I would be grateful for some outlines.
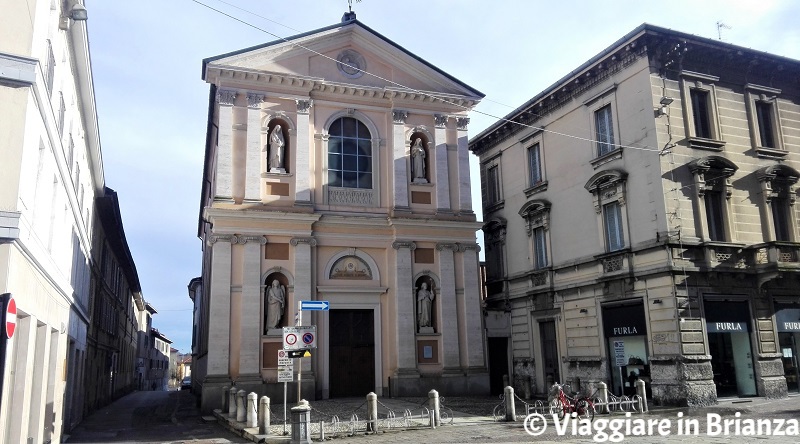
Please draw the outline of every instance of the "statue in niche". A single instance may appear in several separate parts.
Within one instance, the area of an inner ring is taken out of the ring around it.
[[[277,279],[273,279],[271,286],[267,288],[266,295],[266,304],[267,308],[266,319],[266,330],[278,328],[279,325],[284,312],[286,291],[285,286],[281,285]]]
[[[428,288],[427,282],[422,282],[416,295],[417,299],[417,306],[418,324],[420,333],[433,333],[432,322],[432,304],[434,296],[432,292]]]
[[[268,160],[269,172],[280,173],[285,173],[286,171],[284,167],[284,154],[285,142],[282,130],[282,126],[280,124],[275,126],[269,136],[269,145]]]
[[[422,139],[418,137],[415,140],[411,148],[410,152],[412,160],[412,175],[414,183],[428,183],[426,176],[426,169],[425,162],[426,154],[425,149],[422,144]]]

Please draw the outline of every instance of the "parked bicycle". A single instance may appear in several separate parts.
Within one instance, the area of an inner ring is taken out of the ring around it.
[[[572,396],[566,394],[565,388],[570,388],[570,385],[555,383],[551,389],[551,394],[552,398],[549,403],[550,413],[557,415],[559,419],[563,419],[572,415],[575,412],[578,418],[583,419],[593,420],[595,412],[595,406],[590,397],[581,396],[577,393],[572,393]]]

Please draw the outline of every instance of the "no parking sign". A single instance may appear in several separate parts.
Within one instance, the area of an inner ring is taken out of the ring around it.
[[[316,348],[316,342],[317,338],[316,333],[316,326],[297,326],[295,327],[283,327],[283,350],[298,350]]]

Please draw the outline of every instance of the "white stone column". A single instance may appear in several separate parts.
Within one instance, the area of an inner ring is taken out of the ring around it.
[[[394,286],[395,294],[397,337],[398,361],[398,373],[416,372],[416,324],[415,297],[413,285],[412,255],[417,245],[411,241],[398,241],[393,242],[392,246],[395,251],[396,263],[396,269]]]
[[[231,235],[212,235],[209,239],[212,251],[211,285],[209,299],[208,348],[208,367],[207,372],[208,376],[229,376],[230,325],[231,310],[230,303],[231,271],[231,241],[236,238]]]
[[[460,367],[459,352],[458,322],[456,298],[454,252],[458,250],[456,243],[438,243],[435,248],[439,253],[439,261],[440,267],[439,274],[441,282],[440,304],[441,310],[441,321],[440,332],[442,336],[443,360],[444,370],[455,369]]]
[[[449,168],[447,150],[447,131],[446,126],[448,118],[446,115],[434,115],[435,123],[434,137],[435,139],[435,162],[436,180],[437,212],[441,212],[448,213],[452,212],[451,208],[449,182]]]
[[[312,237],[298,237],[290,239],[290,243],[294,248],[294,256],[295,260],[294,269],[294,294],[295,306],[290,308],[288,313],[292,320],[293,314],[297,309],[297,301],[314,299],[314,294],[312,284],[312,275],[313,271],[312,260],[312,252],[311,248],[317,245],[316,239]],[[300,359],[301,368],[302,372],[307,372],[311,370],[311,359]],[[310,325],[310,315],[301,313],[301,325]]]
[[[232,110],[232,163],[231,167],[232,173],[231,181],[232,185],[232,196],[234,203],[239,204],[243,202],[245,195],[246,173],[247,143],[247,109],[244,105],[247,101],[245,96],[238,94]]]
[[[262,331],[261,284],[261,272],[262,246],[266,244],[265,236],[238,236],[238,242],[244,245],[243,277],[241,299],[241,319],[240,326],[241,332],[239,366],[240,377],[255,377],[260,375],[260,340]]]
[[[410,211],[409,203],[408,178],[408,161],[406,153],[405,121],[408,115],[408,111],[396,110],[392,110],[393,122],[393,154],[394,190],[393,209],[403,211]]]
[[[313,105],[312,99],[306,100],[296,100],[297,108],[297,129],[296,146],[294,147],[295,161],[294,169],[289,171],[294,173],[295,181],[295,203],[311,205],[311,201],[310,160],[312,147],[310,137],[311,132],[310,125],[310,110]]]
[[[245,200],[261,200],[261,151],[262,139],[261,116],[261,105],[264,96],[259,94],[247,93],[247,100],[248,105],[247,114],[247,140],[246,153]]]
[[[467,356],[466,362],[469,367],[485,367],[482,330],[483,332],[480,293],[479,269],[478,254],[481,247],[477,244],[460,244],[459,248],[462,253],[464,292],[463,292],[465,312],[464,326],[466,335]]]
[[[232,109],[236,96],[235,91],[221,89],[217,91],[216,98],[219,107],[218,114],[218,135],[217,158],[216,191],[216,196],[226,198],[232,198],[232,153],[233,139],[232,134],[233,122]]]
[[[456,118],[457,128],[458,179],[459,193],[459,213],[472,213],[472,206],[470,184],[470,178],[469,155],[468,143],[467,126],[469,122],[469,118],[463,117]]]

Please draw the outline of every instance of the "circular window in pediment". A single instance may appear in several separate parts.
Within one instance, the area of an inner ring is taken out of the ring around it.
[[[364,73],[366,69],[366,63],[364,57],[356,51],[349,49],[345,49],[337,57],[337,65],[340,72],[346,77],[353,79],[361,77]]]

